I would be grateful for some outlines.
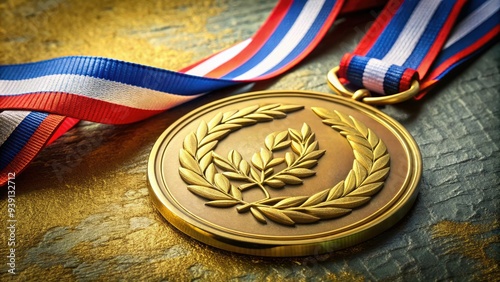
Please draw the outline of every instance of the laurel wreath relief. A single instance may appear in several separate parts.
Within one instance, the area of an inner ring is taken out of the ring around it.
[[[188,185],[187,189],[194,194],[207,200],[206,205],[221,208],[226,208],[239,205],[236,209],[241,213],[249,211],[258,222],[267,223],[267,219],[283,225],[290,225],[312,223],[321,220],[336,218],[350,213],[353,209],[365,204],[382,188],[389,171],[390,158],[384,143],[376,134],[357,119],[337,111],[329,111],[322,108],[312,107],[313,112],[322,119],[323,123],[329,125],[347,139],[353,151],[354,159],[352,168],[345,179],[332,187],[308,196],[271,197],[266,187],[273,189],[281,189],[287,185],[299,185],[303,183],[303,179],[315,175],[313,168],[326,151],[321,150],[309,125],[304,123],[300,131],[290,128],[286,131],[270,133],[265,139],[265,147],[253,155],[250,162],[246,161],[238,151],[231,150],[226,158],[218,154],[214,150],[219,141],[235,130],[258,123],[286,117],[287,113],[303,109],[304,106],[273,104],[262,106],[252,106],[242,109],[218,114],[207,123],[203,120],[195,131],[185,137],[179,156],[180,164],[179,172],[181,177]],[[265,198],[252,202],[244,201],[243,192],[250,189],[261,189]],[[275,157],[274,153],[291,147],[291,152],[286,152],[283,157]],[[275,171],[275,167],[283,163],[287,166],[279,171]]]

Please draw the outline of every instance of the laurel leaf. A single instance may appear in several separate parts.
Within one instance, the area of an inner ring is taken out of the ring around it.
[[[348,141],[354,142],[367,148],[368,149],[372,148],[371,147],[371,143],[370,145],[369,143],[365,138],[358,136],[352,135],[350,135],[346,137]]]
[[[229,196],[218,190],[206,187],[205,186],[189,185],[187,188],[189,191],[203,198],[210,200],[231,200],[230,196]]]
[[[325,189],[325,190],[318,192],[308,198],[301,206],[301,207],[305,207],[312,206],[321,202],[325,201],[329,193],[330,189]]]
[[[266,180],[264,183],[268,185],[273,188],[281,188],[285,186],[285,183],[283,181],[275,179],[270,179],[272,180]]]
[[[299,143],[302,142],[302,138],[300,133],[297,130],[290,128],[288,130],[290,134],[291,139]]]
[[[368,138],[367,136],[368,142],[372,145],[370,146],[374,147],[379,143],[379,139],[377,135],[370,129],[368,129]]]
[[[273,168],[267,168],[264,172],[264,178],[266,178],[273,174],[274,170]]]
[[[255,113],[247,115],[246,114],[245,118],[248,118],[256,120],[259,122],[262,122],[269,121],[273,120],[273,117],[265,114],[259,113]]]
[[[288,151],[285,155],[285,161],[288,167],[291,167],[295,160],[295,155],[289,152]]]
[[[265,145],[268,150],[273,150],[274,143],[275,137],[275,133],[270,133],[272,134],[267,135],[265,139]]]
[[[371,196],[377,193],[383,186],[384,182],[377,182],[373,183],[367,184],[359,187],[355,190],[348,195],[350,196]]]
[[[354,128],[354,124],[351,119],[350,116],[349,116],[345,114],[335,110],[335,113],[339,116],[341,121],[347,124],[348,124],[349,127]]]
[[[374,154],[374,159],[378,159],[379,158],[387,152],[387,149],[384,143],[380,141],[374,149],[373,156]]]
[[[201,171],[197,161],[194,159],[192,155],[188,153],[186,149],[180,149],[179,158],[179,159],[181,166],[194,172],[200,175],[202,174],[202,171]]]
[[[356,186],[356,179],[354,171],[351,169],[348,174],[345,180],[344,191],[342,196],[344,196],[350,193]]]
[[[284,225],[293,226],[295,225],[295,222],[289,217],[281,211],[275,209],[264,207],[258,207],[257,209],[261,212],[268,218],[273,221]]]
[[[303,123],[301,130],[301,132],[302,140],[306,140],[311,134],[311,128],[305,123]]]
[[[290,218],[296,223],[300,223],[304,224],[308,223],[312,223],[316,222],[320,220],[320,218],[306,213],[295,211],[284,210],[283,213]]]
[[[247,161],[246,160],[242,160],[240,163],[239,168],[239,170],[247,176],[249,175],[250,171],[250,167]]]
[[[256,183],[247,183],[240,185],[239,188],[242,192],[243,191],[253,187],[257,185]]]
[[[302,147],[299,143],[294,140],[292,142],[292,149],[296,154],[300,155],[302,152]]]
[[[270,198],[265,200],[259,201],[260,204],[265,205],[273,205],[284,199],[288,198],[284,196],[280,197]]]
[[[311,133],[305,140],[307,140],[304,143],[305,146],[304,147],[308,148],[313,142],[315,139],[315,133]],[[316,149],[318,148],[313,148]]]
[[[237,168],[239,165],[242,159],[242,157],[240,153],[234,150],[231,150],[228,154],[228,158],[231,163]]]
[[[340,182],[330,189],[328,196],[326,200],[328,201],[339,198],[343,194],[344,190],[344,180],[340,181]]]
[[[278,107],[273,109],[276,111],[279,111],[287,113],[292,112],[303,109],[305,107],[301,105],[281,105]]]
[[[351,142],[350,144],[353,150],[366,156],[371,159],[373,155],[373,151],[362,145],[355,143]]]
[[[390,168],[388,167],[375,172],[371,174],[365,179],[364,183],[367,183],[365,184],[381,181],[385,179],[388,173]]]
[[[268,110],[272,110],[280,106],[281,105],[276,103],[274,104],[270,104],[262,106],[261,106],[257,112],[267,111]]]
[[[239,203],[237,200],[216,200],[214,201],[206,202],[205,205],[215,207],[223,208],[232,207]]]
[[[322,120],[323,123],[332,127],[333,128],[338,125],[340,124],[340,119],[336,118],[337,119],[330,118],[328,119]]]
[[[217,173],[216,175],[215,173],[214,182],[215,186],[225,193],[229,193],[231,184],[230,183],[228,179],[223,174]]]
[[[273,207],[278,208],[285,208],[299,206],[305,201],[309,198],[306,196],[294,196],[296,197],[291,197],[284,199],[281,201],[275,204]]]
[[[255,169],[254,168],[250,168],[250,174],[251,176],[255,181],[260,183],[261,182],[261,178],[259,173],[255,171]]]
[[[228,178],[230,179],[241,180],[246,180],[247,178],[247,177],[238,173],[234,172],[223,172],[222,174]]]
[[[220,124],[221,120],[222,120],[223,114],[219,112],[219,113],[214,116],[207,124],[209,132],[212,128],[213,128],[219,124]]]
[[[325,119],[336,118],[337,116],[336,114],[324,108],[318,107],[311,107],[311,110],[317,115],[323,119]]]
[[[231,132],[231,130],[227,129],[229,130],[223,130],[212,133],[208,135],[200,141],[199,146],[202,146],[213,141],[221,139]]]
[[[206,180],[210,182],[210,183],[214,183],[214,178],[217,171],[214,164],[212,162],[207,168],[205,172],[205,174]]]
[[[264,216],[257,208],[251,207],[250,210],[251,213],[258,222],[265,224],[267,224],[267,222]]]
[[[199,166],[202,172],[204,172],[208,166],[212,163],[213,159],[213,158],[212,154],[207,154],[200,160],[199,161]]]
[[[242,200],[243,199],[242,195],[241,190],[236,187],[233,185],[231,185],[231,187],[230,194],[235,198],[239,200]]]
[[[242,126],[247,126],[252,125],[257,123],[257,120],[246,118],[238,118],[236,119],[232,119],[226,122],[226,124],[238,124]]]
[[[367,156],[360,153],[356,151],[353,151],[355,158],[365,169],[370,170],[371,167],[373,162],[372,162],[371,158],[367,157]]]
[[[351,116],[351,120],[352,120],[356,129],[365,137],[369,136],[368,135],[368,129],[364,124],[360,122],[356,119]]]
[[[234,115],[234,114],[238,112],[238,110],[233,110],[223,113],[222,121],[220,122],[225,123]]]
[[[273,177],[285,183],[286,184],[290,184],[295,185],[302,184],[303,182],[301,179],[295,176],[287,174],[283,174]]]
[[[263,170],[264,166],[263,167],[263,162],[261,157],[260,154],[256,153],[254,153],[251,161],[253,165],[254,166],[260,170]]]
[[[353,170],[356,177],[356,187],[360,187],[359,186],[364,180],[367,176],[367,172],[365,168],[356,160],[354,160],[353,166]]]
[[[290,140],[286,140],[288,141],[284,141],[274,146],[275,147],[271,150],[273,151],[277,151],[285,148],[290,146],[291,142]]]
[[[302,159],[303,161],[312,160],[316,160],[323,156],[326,151],[327,150],[317,150],[310,152],[305,155]]]
[[[315,141],[311,143],[306,149],[304,153],[306,155],[310,153],[311,153],[317,149],[318,149],[318,141]]]
[[[339,132],[344,136],[349,135],[359,135],[359,133],[357,133],[354,131],[353,131],[352,127],[345,126],[344,124],[333,124],[335,125],[331,125],[331,127]]]
[[[212,141],[212,142],[205,144],[204,145],[199,147],[196,153],[196,157],[199,159],[200,159],[205,156],[208,152],[212,151],[216,146],[218,142],[216,141]]]
[[[271,160],[267,165],[267,167],[273,167],[278,165],[284,162],[285,159],[283,158],[275,158]]]
[[[260,153],[261,158],[262,162],[263,169],[267,168],[267,164],[268,164],[272,157],[272,155],[271,151],[261,148]]]
[[[305,160],[307,161],[302,161],[294,167],[299,168],[311,168],[315,166],[318,162],[317,160]]]
[[[197,140],[201,140],[205,137],[208,132],[208,128],[207,124],[203,119],[200,123],[200,124],[197,129],[196,134]]]
[[[281,119],[286,117],[286,114],[282,112],[273,110],[268,110],[264,111],[261,111],[261,113],[271,116],[275,119]]]
[[[351,212],[351,210],[349,209],[338,208],[332,207],[327,207],[323,208],[312,208],[306,209],[306,212],[311,215],[314,216],[318,217],[322,219],[328,219],[340,217],[347,214]]]
[[[190,155],[195,156],[198,146],[196,137],[194,133],[189,133],[185,138],[183,142],[183,147]]]
[[[189,184],[205,186],[210,186],[212,185],[206,181],[203,177],[188,169],[180,167],[179,170],[181,178],[187,183]]]
[[[275,137],[274,143],[277,144],[282,142],[288,139],[289,134],[288,131],[283,131],[278,133],[277,133]]]
[[[390,158],[391,157],[387,154],[378,159],[374,162],[372,167],[372,171],[377,171],[384,168],[388,167],[389,162]]]
[[[314,175],[316,172],[312,170],[304,168],[295,168],[288,170],[288,173],[295,176],[300,177],[308,177]]]
[[[259,107],[258,105],[254,105],[252,106],[251,106],[244,108],[240,110],[231,117],[233,118],[240,118],[252,113],[256,111]]]
[[[325,204],[329,203],[329,205],[341,208],[355,208],[360,206],[364,204],[370,200],[370,197],[352,197],[348,196],[350,197],[344,197],[330,201],[331,202],[325,202]]]
[[[235,171],[232,164],[227,160],[223,157],[214,152],[212,154],[214,159],[214,163],[220,168],[226,171]]]
[[[232,124],[226,123],[224,124],[220,124],[216,126],[211,130],[210,131],[211,134],[216,132],[221,131],[227,130],[234,131],[238,129],[242,128],[242,125],[236,124]]]

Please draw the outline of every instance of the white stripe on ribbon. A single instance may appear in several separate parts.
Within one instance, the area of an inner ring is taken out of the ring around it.
[[[8,138],[24,119],[28,116],[30,112],[28,111],[2,111],[4,112],[0,112],[0,123],[1,127],[0,134],[0,147]]]
[[[280,63],[288,54],[294,50],[309,30],[320,12],[325,0],[316,0],[312,1],[308,1],[291,27],[278,45],[260,62],[255,66],[246,72],[235,78],[235,80],[247,80],[255,78],[265,73]]]
[[[20,80],[0,80],[0,96],[17,95],[38,92],[61,92],[73,94],[134,108],[146,110],[164,110],[198,97],[197,95],[185,96],[166,93],[113,81],[86,76],[62,74],[60,75],[49,75],[36,78]]]
[[[368,62],[364,69],[362,81],[363,85],[367,88],[378,93],[383,93],[385,92],[383,88],[384,78],[390,66],[384,62],[376,59],[371,58]]]
[[[413,52],[425,30],[429,22],[439,5],[443,1],[430,0],[425,1],[420,1],[415,8],[396,41],[382,60],[390,64],[394,64],[402,66]]]
[[[221,65],[232,59],[248,46],[251,43],[252,39],[250,38],[237,44],[217,54],[203,62],[197,65],[191,69],[184,73],[199,76],[203,76],[210,72]]]
[[[500,0],[489,0],[480,6],[459,23],[455,27],[445,44],[444,49],[447,48],[457,42],[495,14],[500,8]]]

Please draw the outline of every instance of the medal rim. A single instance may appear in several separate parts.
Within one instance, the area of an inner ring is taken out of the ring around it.
[[[406,129],[393,118],[373,107],[350,99],[332,94],[310,91],[282,90],[272,90],[246,93],[217,100],[192,110],[173,123],[159,136],[152,149],[149,157],[147,178],[150,196],[156,208],[168,222],[184,233],[197,240],[212,246],[229,251],[252,255],[277,257],[290,256],[301,256],[325,253],[354,245],[374,237],[397,223],[408,211],[412,206],[418,193],[418,186],[422,172],[422,163],[420,151],[416,142]],[[346,106],[377,121],[396,136],[408,157],[408,171],[414,171],[408,174],[397,194],[378,213],[346,226],[341,227],[334,235],[327,232],[303,235],[298,239],[292,239],[298,236],[278,236],[243,234],[247,236],[237,235],[238,231],[224,232],[225,227],[219,228],[205,224],[205,220],[193,214],[194,217],[185,216],[182,212],[178,213],[180,204],[171,202],[165,195],[163,189],[168,193],[168,187],[166,183],[162,183],[163,177],[157,175],[157,168],[161,166],[161,161],[164,151],[160,152],[163,144],[168,144],[176,134],[180,125],[206,113],[208,109],[220,108],[238,101],[242,102],[260,95],[266,95],[266,97],[283,98],[290,95],[308,98],[305,94]]]

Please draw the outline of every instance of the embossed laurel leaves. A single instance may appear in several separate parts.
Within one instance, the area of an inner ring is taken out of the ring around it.
[[[213,152],[218,140],[225,137],[228,133],[241,127],[272,119],[286,117],[285,113],[278,114],[280,105],[269,105],[261,108],[256,106],[237,111],[217,115],[208,124],[201,123],[196,132],[186,137],[180,156],[181,162],[180,174],[184,181],[189,184],[188,189],[195,194],[208,200],[207,205],[218,207],[228,207],[240,204],[237,208],[238,212],[250,212],[257,221],[264,223],[270,220],[280,224],[292,226],[296,224],[312,223],[321,220],[339,217],[349,213],[355,208],[365,204],[382,188],[389,171],[389,155],[385,145],[374,132],[356,119],[336,111],[331,111],[321,108],[312,109],[328,125],[345,137],[353,150],[354,159],[352,168],[345,179],[332,187],[325,189],[310,196],[270,197],[263,185],[275,188],[281,188],[287,184],[301,184],[303,178],[315,174],[310,168],[316,165],[319,158],[324,154],[324,150],[318,150],[318,144],[309,126],[305,123],[299,131],[293,129],[268,135],[265,140],[266,149],[254,154],[250,164],[236,151],[230,151],[226,159]],[[241,191],[257,186],[267,194],[265,199],[250,203],[244,202]],[[273,151],[287,148],[289,145],[293,152],[287,152],[283,158],[273,158]],[[287,167],[276,174],[272,168],[284,162]],[[243,181],[248,183],[235,187],[228,179]],[[300,109],[296,106],[289,106],[290,111]],[[223,172],[218,172],[216,166]],[[267,111],[272,114],[263,113]]]
[[[252,170],[249,164],[241,159],[241,154],[233,152],[229,157],[233,162],[228,162],[213,151],[219,142],[231,132],[246,126],[252,125],[258,123],[286,117],[286,113],[300,110],[304,106],[273,104],[260,107],[258,106],[252,106],[242,109],[218,114],[212,118],[209,122],[202,121],[195,132],[192,132],[185,137],[182,148],[179,154],[179,159],[181,166],[179,169],[180,176],[188,184],[188,190],[197,195],[210,201],[205,205],[220,207],[229,207],[241,203],[242,197],[241,188],[236,187],[229,182],[227,171],[234,170],[233,163],[238,163],[237,169],[244,173],[239,176],[245,175],[247,180],[252,179],[247,177],[249,177]],[[217,170],[216,165],[225,170],[226,174],[221,173]]]

